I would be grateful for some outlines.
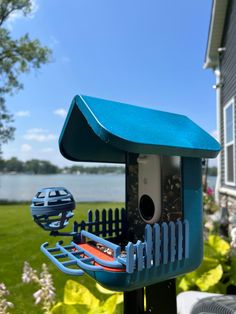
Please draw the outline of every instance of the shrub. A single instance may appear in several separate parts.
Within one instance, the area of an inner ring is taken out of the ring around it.
[[[197,290],[211,292],[216,293],[227,294],[232,287],[236,286],[236,256],[232,256],[230,253],[230,247],[229,243],[220,237],[216,235],[210,235],[204,244],[204,256],[203,261],[199,268],[193,272],[187,274],[177,279],[178,292],[190,290]]]

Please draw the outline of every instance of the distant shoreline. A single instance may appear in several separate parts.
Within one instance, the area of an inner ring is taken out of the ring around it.
[[[43,160],[33,159],[26,161],[22,161],[15,157],[5,160],[0,158],[0,174],[43,174],[47,175],[54,174],[95,174],[118,173],[125,173],[125,165],[95,166],[85,166],[76,164],[68,167],[60,167],[53,164],[47,160]]]
[[[62,186],[66,188],[71,192],[78,203],[88,202],[92,203],[97,202],[125,202],[125,174],[109,173],[106,174],[54,174],[48,175],[16,174],[5,174],[0,176],[0,204],[17,204],[24,203],[28,206],[37,191],[43,187],[56,186]],[[208,186],[215,189],[216,177],[212,176],[208,176]]]
[[[0,174],[32,174],[36,175],[38,174],[42,175],[63,174],[107,174],[111,173],[118,174],[125,174],[125,165],[117,164],[94,166],[85,166],[76,164],[71,166],[60,167],[51,163],[47,160],[43,160],[33,159],[25,161],[22,161],[15,157],[5,160],[0,158]],[[210,167],[206,170],[209,176],[217,176],[217,167]]]
[[[85,172],[81,173],[47,173],[34,173],[12,172],[0,172],[0,175],[13,175],[11,176],[17,175],[21,175],[38,176],[47,176],[54,175],[52,176],[68,175],[68,176],[72,175],[76,176],[91,175],[107,175],[111,174],[120,175],[125,174],[121,172],[114,172],[98,173],[100,172],[94,173]]]

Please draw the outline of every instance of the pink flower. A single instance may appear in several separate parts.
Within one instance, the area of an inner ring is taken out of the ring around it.
[[[208,187],[207,190],[208,197],[209,196],[213,196],[213,192],[214,192],[212,188]]]

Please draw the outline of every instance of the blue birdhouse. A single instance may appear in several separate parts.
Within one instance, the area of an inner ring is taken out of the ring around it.
[[[86,273],[106,288],[118,291],[130,291],[178,276],[196,269],[202,261],[203,253],[202,178],[202,158],[215,158],[221,149],[219,143],[202,129],[185,116],[140,107],[86,96],[76,96],[73,100],[60,137],[59,144],[61,154],[66,158],[73,161],[92,162],[119,163],[126,165],[126,200],[125,208],[88,212],[88,220],[74,223],[71,242],[64,245],[60,242],[54,247],[49,247],[47,242],[40,248],[52,262],[62,271],[67,274],[80,276]],[[57,230],[52,234],[61,234]]]

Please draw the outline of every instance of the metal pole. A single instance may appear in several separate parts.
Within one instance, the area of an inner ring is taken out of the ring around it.
[[[140,314],[144,314],[144,290],[143,288],[128,292],[124,292],[124,302],[123,313],[126,314],[133,314],[131,313]]]
[[[175,278],[170,280],[159,283],[146,287],[146,313],[165,314],[176,314],[177,312],[176,297],[176,293]]]

